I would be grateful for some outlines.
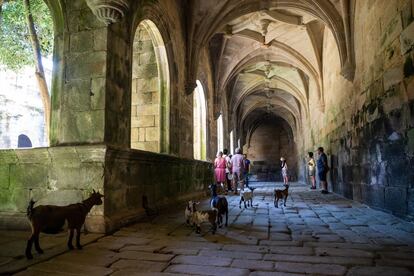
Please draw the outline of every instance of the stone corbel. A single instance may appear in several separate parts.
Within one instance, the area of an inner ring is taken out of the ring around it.
[[[86,0],[87,4],[94,14],[99,20],[103,22],[107,25],[118,22],[124,17],[127,12],[129,8],[129,0]]]
[[[355,68],[353,44],[353,37],[351,25],[352,24],[351,19],[350,0],[341,0],[342,15],[345,35],[347,55],[347,58],[345,62],[342,67],[341,73],[347,80],[352,81],[354,78]]]
[[[195,80],[189,80],[191,81],[187,81],[184,88],[185,88],[185,91],[186,95],[191,95],[196,87],[197,85]]]
[[[344,65],[341,69],[341,75],[348,80],[351,81],[354,79],[355,70],[355,66],[353,62],[349,60],[350,58],[350,56]]]

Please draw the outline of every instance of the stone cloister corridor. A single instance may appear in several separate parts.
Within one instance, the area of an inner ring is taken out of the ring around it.
[[[49,108],[44,109],[46,147],[0,149],[0,274],[41,275],[163,275],[186,274],[217,275],[414,275],[414,0],[44,0],[53,20],[53,65]],[[203,223],[201,236],[184,223],[184,207],[189,200],[202,200],[201,209],[208,209],[209,185],[215,182],[213,163],[218,152],[227,149],[234,155],[237,147],[251,160],[250,175],[251,185],[256,187],[253,208],[238,209],[239,196],[226,195],[230,205],[230,226],[219,229],[214,236]],[[30,227],[26,213],[31,198],[36,204],[63,206],[84,201],[94,189],[103,194],[103,204],[94,206],[87,215],[81,239],[86,245],[83,251],[66,250],[66,231],[54,236],[40,234],[46,254],[34,254],[34,261],[22,258]],[[329,170],[327,174],[328,194],[322,194],[317,170],[317,190],[309,190],[308,152],[316,153],[318,146],[325,149]],[[273,208],[273,188],[282,186],[280,157],[286,158],[291,186],[287,207]],[[13,1],[0,1],[0,16]]]
[[[183,208],[176,208],[154,218],[122,228],[118,231],[103,238],[89,234],[84,236],[90,243],[81,250],[68,251],[60,243],[67,238],[63,234],[56,238],[48,234],[45,244],[45,252],[44,260],[15,275],[194,275],[325,275],[413,275],[414,243],[414,229],[413,225],[384,212],[374,210],[364,205],[333,194],[323,195],[316,191],[309,191],[304,184],[292,183],[292,194],[284,208],[274,208],[272,194],[274,187],[281,187],[283,183],[265,182],[258,182],[253,185],[256,193],[252,208],[239,208],[239,196],[228,196],[230,207],[228,227],[219,228],[216,234],[212,235],[208,225],[203,225],[201,235],[197,234],[183,220]],[[0,232],[0,245],[4,246],[11,245],[24,247],[24,242],[15,235],[8,236]],[[15,260],[15,267],[10,265],[8,269],[17,268],[27,260],[21,260],[19,265]],[[201,203],[202,208],[209,208],[208,199]],[[13,249],[8,249],[9,254],[13,254]],[[52,254],[60,254],[51,259]],[[23,254],[17,250],[14,254]]]

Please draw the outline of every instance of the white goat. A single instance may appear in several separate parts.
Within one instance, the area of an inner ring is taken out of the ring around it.
[[[241,208],[241,204],[242,200],[244,203],[244,207],[247,208],[246,206],[246,202],[247,202],[247,206],[252,207],[253,197],[253,190],[255,189],[247,188],[247,190],[242,190],[240,191],[240,195],[239,208]]]

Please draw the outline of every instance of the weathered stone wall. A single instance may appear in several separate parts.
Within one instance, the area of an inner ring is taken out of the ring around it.
[[[346,196],[366,203],[374,207],[386,210],[402,217],[414,219],[414,175],[412,169],[414,165],[414,79],[413,75],[414,43],[413,1],[387,1],[383,0],[372,5],[367,1],[355,1],[354,32],[356,70],[354,82],[349,82],[339,75],[339,57],[331,34],[326,33],[324,49],[324,85],[326,109],[324,115],[314,119],[312,128],[314,132],[314,147],[321,145],[326,147],[330,157],[332,168],[330,175],[333,190]]]
[[[80,146],[76,147],[57,147],[32,149],[0,150],[0,228],[19,229],[28,229],[29,225],[26,218],[26,209],[30,199],[36,200],[36,205],[52,204],[61,206],[79,202],[87,198],[93,189],[103,192],[103,180],[105,156],[105,146]],[[99,206],[94,208],[88,217],[87,224],[88,230],[94,232],[104,232],[103,208]]]
[[[107,219],[107,229],[114,229],[130,221],[132,221],[145,215],[142,203],[143,196],[147,196],[149,207],[154,211],[159,211],[164,208],[173,204],[179,203],[186,199],[192,199],[204,196],[208,193],[208,185],[214,182],[212,163],[174,157],[168,155],[158,154],[136,150],[127,150],[109,149],[106,157],[105,174],[105,192],[110,195],[110,198],[105,198],[105,215]]]

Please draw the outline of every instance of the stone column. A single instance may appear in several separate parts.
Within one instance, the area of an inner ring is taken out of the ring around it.
[[[62,73],[60,77],[55,77],[52,92],[52,108],[50,141],[52,146],[64,145],[95,144],[104,142],[105,114],[105,98],[107,67],[107,27],[94,16],[83,0],[77,0],[66,1],[65,17],[67,21],[62,35],[56,39],[56,44],[63,45],[61,53],[56,53],[60,58],[56,64],[53,71]]]

